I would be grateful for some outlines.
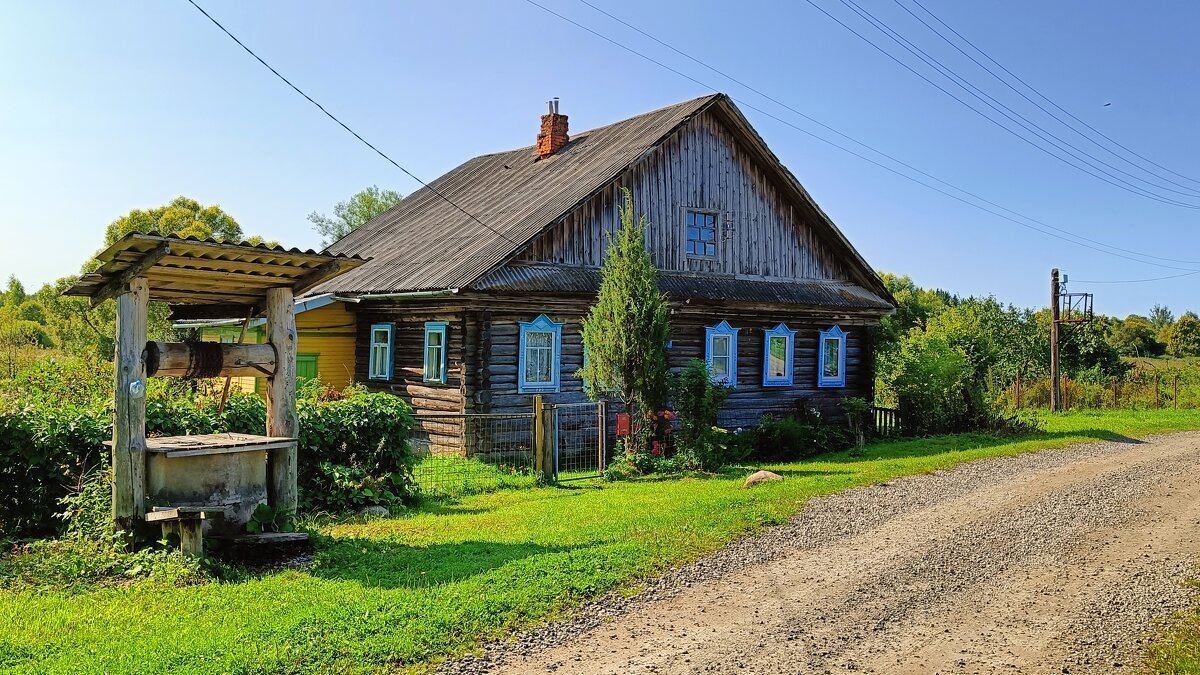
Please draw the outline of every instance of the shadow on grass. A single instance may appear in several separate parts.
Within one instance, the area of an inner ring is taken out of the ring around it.
[[[439,584],[463,580],[501,567],[511,562],[542,555],[576,550],[581,547],[552,547],[529,543],[507,543],[472,541],[417,547],[392,541],[362,538],[321,537],[316,543],[313,564],[307,571],[312,576],[324,579],[355,581],[366,587],[389,589],[408,588],[424,588]]]

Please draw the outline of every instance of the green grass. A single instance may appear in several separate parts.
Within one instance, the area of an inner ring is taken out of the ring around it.
[[[1200,607],[1181,613],[1150,648],[1147,662],[1148,670],[1156,673],[1189,674],[1200,673]],[[1193,581],[1191,585],[1195,588],[1200,588],[1200,581]]]
[[[748,490],[739,487],[749,468],[729,471],[716,477],[620,483],[576,482],[565,486],[494,492],[428,505],[396,518],[334,523],[322,526],[314,565],[306,570],[265,574],[224,582],[175,588],[149,584],[75,592],[0,591],[0,672],[386,672],[406,667],[417,669],[443,656],[468,651],[482,640],[563,614],[582,601],[611,590],[633,592],[639,580],[712,551],[737,536],[788,519],[812,497],[905,475],[942,469],[977,458],[1013,454],[1074,443],[1200,427],[1200,412],[1162,411],[1151,413],[1075,413],[1052,419],[1045,434],[1017,441],[975,434],[869,445],[863,458],[834,454],[803,462],[771,466],[787,479]]]
[[[538,482],[531,471],[503,467],[473,459],[466,459],[458,457],[433,455],[424,457],[413,468],[413,473],[423,495],[433,497],[459,497],[497,491],[503,489],[530,488]]]

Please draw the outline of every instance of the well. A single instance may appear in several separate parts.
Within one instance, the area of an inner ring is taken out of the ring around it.
[[[66,294],[91,298],[93,306],[111,297],[117,301],[114,438],[112,442],[113,518],[118,529],[135,530],[145,521],[162,522],[165,529],[179,529],[185,548],[198,548],[201,531],[242,533],[256,505],[266,503],[278,512],[295,512],[297,501],[296,331],[293,298],[323,281],[364,263],[365,259],[275,247],[130,233],[97,256],[103,266],[82,277]],[[145,420],[145,377],[151,376],[214,377],[251,373],[267,376],[267,421],[264,435],[226,434],[147,438]],[[266,316],[267,343],[263,345],[146,342],[147,306],[150,300],[168,302],[176,319]]]

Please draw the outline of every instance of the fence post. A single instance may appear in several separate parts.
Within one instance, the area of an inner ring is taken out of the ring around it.
[[[1070,378],[1065,375],[1062,379],[1062,407],[1063,411],[1069,410],[1070,404]]]
[[[606,445],[606,421],[607,417],[606,412],[606,402],[602,400],[597,402],[597,418],[598,436],[597,441],[598,463],[598,474],[603,475],[605,467]]]
[[[1119,396],[1118,381],[1116,377],[1113,377],[1112,380],[1113,402],[1113,408],[1115,409],[1119,408]]]
[[[1177,409],[1179,408],[1178,402],[1179,374],[1175,374],[1174,379],[1173,392],[1173,396],[1174,408]]]
[[[1015,408],[1020,411],[1021,407],[1021,397],[1022,393],[1021,388],[1021,378],[1019,374],[1018,375],[1015,382]]]
[[[1155,385],[1156,405],[1156,409],[1161,409],[1161,388],[1160,375],[1156,373],[1155,376]]]
[[[534,466],[535,472],[541,475],[545,475],[545,435],[543,411],[544,407],[542,396],[539,394],[533,396],[533,432],[534,454]]]

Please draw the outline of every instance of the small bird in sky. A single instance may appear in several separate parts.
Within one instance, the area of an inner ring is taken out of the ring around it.
[[[1102,107],[1108,107],[1112,105],[1112,103],[1110,102],[1105,102]]]

